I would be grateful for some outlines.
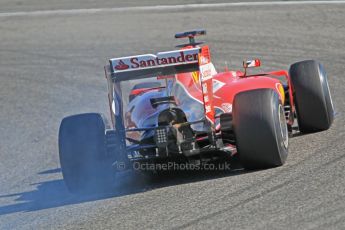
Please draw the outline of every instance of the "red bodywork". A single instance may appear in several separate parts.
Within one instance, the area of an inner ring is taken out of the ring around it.
[[[235,95],[241,92],[255,89],[266,88],[270,88],[276,91],[280,97],[282,101],[285,100],[285,97],[279,89],[279,85],[282,85],[281,81],[272,77],[278,77],[280,76],[289,79],[287,71],[282,71],[266,73],[264,76],[260,75],[251,75],[243,78],[243,72],[239,71],[228,71],[226,72],[218,73],[213,76],[213,80],[225,85],[222,86],[214,92],[213,99],[214,106],[221,108],[224,110],[222,105],[225,103],[232,103],[234,99]],[[202,98],[200,82],[196,82],[189,72],[186,74],[181,74],[177,75],[177,80],[182,83],[193,97],[194,98],[202,102]],[[290,95],[290,102],[293,108],[292,92],[290,87],[289,93]],[[224,112],[230,112],[229,110]],[[189,77],[185,75],[190,75]]]
[[[232,106],[235,95],[241,92],[255,89],[268,88],[275,90],[278,94],[284,106],[286,103],[286,93],[281,82],[285,81],[288,87],[288,94],[289,96],[288,101],[292,115],[294,112],[294,108],[292,88],[290,82],[290,78],[288,72],[284,70],[262,73],[255,75],[250,75],[246,76],[245,72],[239,71],[228,71],[212,74],[212,84],[209,79],[208,85],[213,88],[213,94],[209,96],[212,102],[211,107],[218,108],[227,113],[232,113]],[[199,72],[197,73],[185,73],[176,75],[177,81],[181,83],[193,98],[204,103],[206,107],[207,102],[204,100],[202,86],[204,82]],[[201,66],[206,63],[202,62],[203,57],[207,55],[207,62],[212,65],[208,46],[203,46],[200,55],[199,65]],[[293,125],[293,115],[287,121],[289,125]],[[210,115],[214,117],[215,113],[213,108],[213,113]],[[207,111],[204,113],[209,118]]]

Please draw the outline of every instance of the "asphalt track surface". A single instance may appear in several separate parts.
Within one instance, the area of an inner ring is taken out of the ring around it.
[[[345,122],[344,118],[345,106],[344,48],[345,44],[345,4],[313,4],[307,5],[217,7],[197,9],[109,12],[85,14],[0,17],[0,229],[122,229],[138,227],[143,228],[181,228],[282,229],[345,229]],[[262,70],[287,69],[294,62],[305,59],[316,59],[323,63],[329,75],[329,83],[338,117],[329,131],[290,138],[289,158],[283,167],[259,171],[234,170],[217,172],[191,172],[166,176],[152,181],[141,178],[124,178],[115,193],[98,196],[77,196],[69,193],[63,183],[58,157],[57,136],[60,120],[65,116],[77,113],[97,111],[108,114],[106,91],[106,82],[103,75],[103,66],[110,57],[154,52],[173,49],[178,42],[173,39],[173,33],[195,28],[205,28],[209,34],[204,38],[211,46],[214,64],[221,70],[226,62],[231,69],[239,69],[243,58],[260,57],[263,64]],[[1,1],[1,12],[64,9],[51,3],[35,1],[31,4],[18,1]],[[63,6],[68,9],[103,7],[109,7],[89,1],[90,5]],[[130,2],[128,6],[146,3],[137,0]],[[146,1],[147,5],[154,5],[152,1]]]

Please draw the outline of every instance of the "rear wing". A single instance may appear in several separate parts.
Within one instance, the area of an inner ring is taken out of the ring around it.
[[[111,81],[118,82],[136,79],[148,78],[156,76],[172,75],[182,73],[194,72],[199,73],[199,77],[203,96],[204,108],[205,117],[211,122],[213,128],[215,117],[215,113],[213,103],[213,96],[212,65],[208,46],[201,46],[203,47],[187,48],[186,49],[157,53],[156,55],[150,54],[117,58],[109,59],[110,65],[105,67],[105,73],[109,82],[109,102],[112,106],[111,110],[112,110],[115,116],[117,127],[124,127],[122,118],[119,116],[122,112],[121,88],[116,83],[113,88]]]
[[[109,60],[110,64],[109,69],[113,80],[118,81],[123,81],[137,79],[142,78],[146,78],[159,75],[170,75],[179,73],[188,72],[199,71],[199,54],[202,48],[198,47],[194,48],[187,49],[170,51],[157,53],[156,55],[152,54],[147,54],[143,55],[115,58]]]

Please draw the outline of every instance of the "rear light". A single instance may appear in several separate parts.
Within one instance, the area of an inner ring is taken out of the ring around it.
[[[155,136],[155,140],[157,147],[166,147],[167,145],[168,140],[167,139],[167,129],[165,128],[157,128],[156,131]]]

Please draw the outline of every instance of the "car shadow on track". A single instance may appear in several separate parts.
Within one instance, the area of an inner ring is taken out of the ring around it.
[[[13,213],[22,212],[28,212],[69,205],[123,196],[140,193],[159,188],[179,185],[180,184],[192,183],[206,180],[210,180],[219,178],[239,175],[248,172],[244,170],[238,165],[231,164],[231,170],[212,170],[208,171],[204,170],[190,171],[170,172],[152,176],[145,175],[131,172],[123,173],[113,192],[94,195],[85,195],[71,194],[67,189],[63,180],[61,179],[47,181],[34,184],[36,186],[35,190],[19,193],[4,195],[0,195],[0,198],[7,198],[16,197],[14,201],[11,204],[0,207],[0,216]],[[53,173],[61,173],[61,169],[52,169],[37,173],[43,175]]]

